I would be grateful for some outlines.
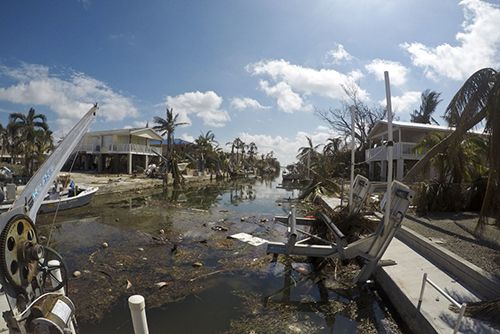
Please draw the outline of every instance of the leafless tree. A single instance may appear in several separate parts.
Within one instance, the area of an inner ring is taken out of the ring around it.
[[[342,103],[340,108],[324,110],[316,109],[315,111],[318,116],[329,124],[332,129],[340,133],[346,139],[351,137],[351,108],[355,108],[355,136],[357,143],[357,150],[363,152],[368,146],[368,134],[374,126],[376,122],[386,117],[386,109],[376,106],[369,106],[359,98],[359,90],[357,86],[353,85],[344,85],[342,87],[347,97]]]

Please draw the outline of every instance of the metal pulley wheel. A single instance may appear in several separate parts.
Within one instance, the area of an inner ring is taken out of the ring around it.
[[[17,290],[24,289],[35,279],[38,272],[38,261],[44,257],[44,248],[39,244],[34,224],[28,216],[24,215],[16,215],[10,219],[0,236],[0,270],[6,281],[10,284]]]

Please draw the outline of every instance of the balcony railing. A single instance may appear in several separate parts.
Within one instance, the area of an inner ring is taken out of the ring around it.
[[[419,160],[422,158],[424,154],[416,153],[415,151],[416,143],[406,142],[398,142],[394,144],[393,157],[394,159]],[[366,161],[378,161],[387,160],[387,146],[380,146],[373,148],[365,150],[365,157]]]
[[[105,154],[109,153],[120,154],[126,154],[130,153],[137,154],[155,154],[155,152],[161,154],[161,147],[154,147],[138,144],[112,144],[106,145],[86,144],[82,144],[76,149],[79,151],[83,151],[90,154],[97,153],[101,153]]]

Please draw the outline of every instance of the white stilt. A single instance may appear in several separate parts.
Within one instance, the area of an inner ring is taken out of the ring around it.
[[[51,271],[51,281],[52,287],[56,287],[58,285],[62,282],[62,276],[60,268],[59,270],[60,264],[61,263],[57,260],[51,260],[47,262],[50,269],[50,267],[57,268],[52,270]],[[61,287],[59,290],[55,291],[56,292],[65,295],[64,287]]]
[[[390,85],[389,72],[385,70],[384,75],[386,92],[387,114],[387,128],[388,132],[387,153],[387,160],[388,164],[387,171],[387,182],[386,203],[384,217],[384,226],[388,226],[390,217],[389,219],[392,205],[391,204],[391,187],[393,176],[393,142],[392,111],[392,107]]]
[[[57,286],[58,285],[63,281],[61,272],[60,267],[60,261],[56,260],[49,260],[48,263],[49,268],[52,267],[56,269],[51,270],[51,283],[53,287]],[[69,322],[68,326],[72,334],[76,333],[75,327],[73,323],[72,317],[69,321]],[[62,287],[56,291],[55,292],[65,295],[65,292],[64,287]]]
[[[149,334],[145,310],[145,300],[143,296],[139,295],[134,295],[129,297],[128,301],[132,319],[134,331],[135,334]]]

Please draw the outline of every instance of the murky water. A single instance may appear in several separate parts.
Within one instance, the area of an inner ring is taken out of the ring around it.
[[[70,273],[78,269],[83,275],[69,280],[69,294],[76,304],[81,333],[133,333],[127,302],[128,296],[138,293],[146,297],[148,323],[151,333],[331,333],[337,315],[343,318],[363,322],[363,311],[358,307],[365,294],[358,291],[338,292],[346,289],[327,289],[306,264],[302,268],[293,267],[283,261],[271,262],[272,257],[265,254],[265,246],[255,247],[227,238],[231,234],[245,232],[270,240],[284,240],[285,227],[272,221],[273,216],[286,214],[299,191],[277,189],[277,181],[249,180],[232,183],[201,186],[177,193],[158,190],[97,197],[92,204],[84,208],[59,213],[53,224],[53,215],[41,216],[38,221],[39,233],[50,237],[51,243],[64,257]],[[381,310],[373,301],[373,293],[366,293],[371,296],[364,308]],[[372,324],[363,326],[369,332],[377,332],[380,328],[372,318]],[[298,205],[300,210],[307,214],[309,208]],[[101,246],[103,242],[110,244],[106,249]]]

